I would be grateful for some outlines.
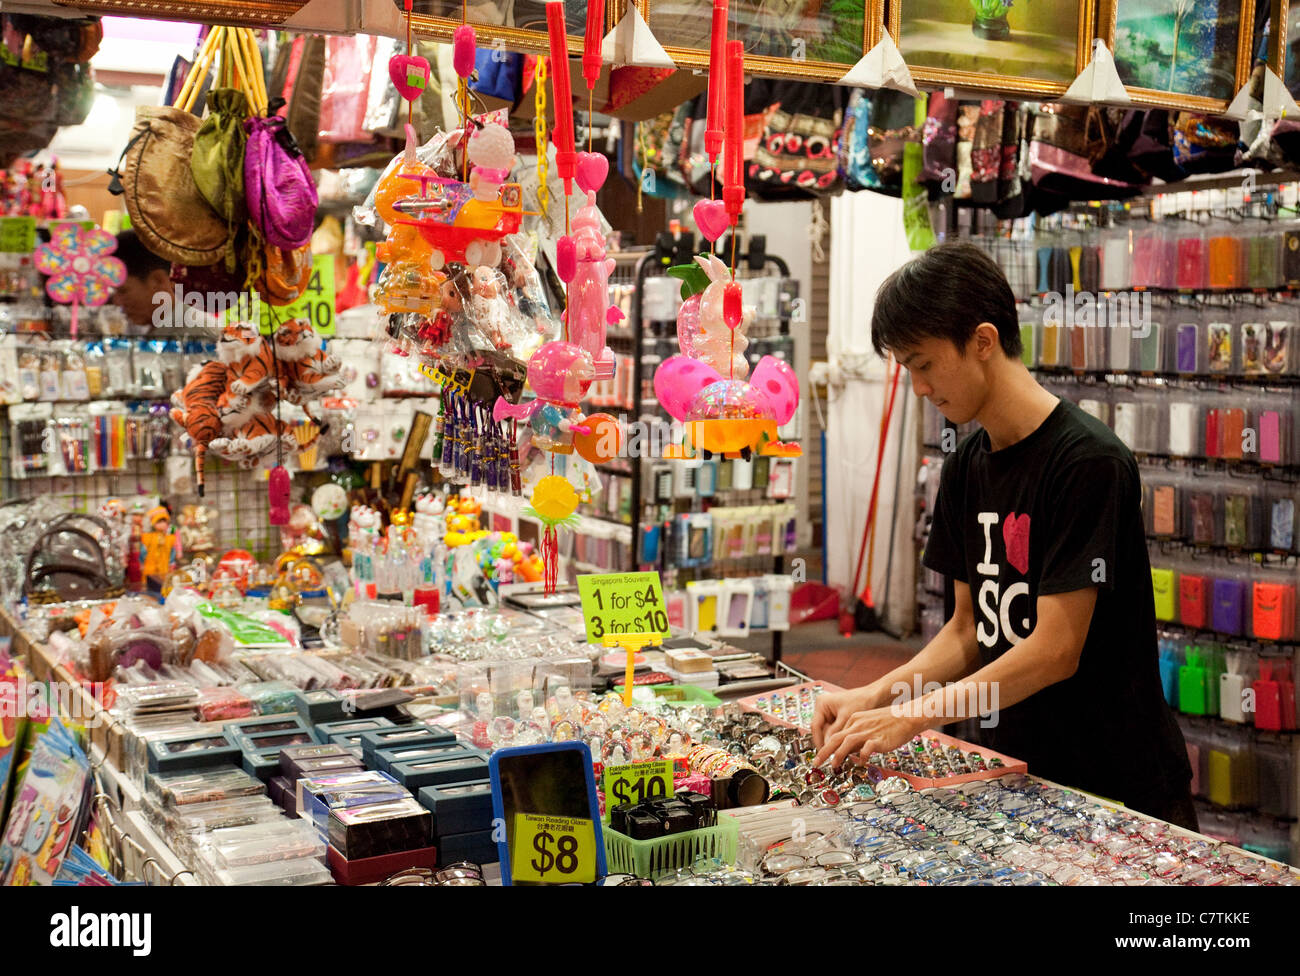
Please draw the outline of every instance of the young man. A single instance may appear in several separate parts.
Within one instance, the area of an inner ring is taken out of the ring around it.
[[[1191,772],[1181,732],[1163,696],[1158,672],[1156,626],[1137,465],[1131,453],[1104,424],[1042,388],[1020,361],[1021,343],[1015,299],[998,266],[973,245],[942,244],[904,266],[884,283],[876,299],[872,328],[876,353],[892,352],[908,370],[915,394],[928,399],[955,425],[975,420],[982,426],[946,457],[923,565],[954,580],[955,613],[940,632],[914,659],[872,684],[821,698],[812,725],[820,763],[897,748],[922,730],[971,716],[991,706],[985,746],[1027,762],[1031,773],[1123,803],[1139,811],[1195,830],[1197,824],[1189,788]],[[904,703],[893,687],[951,683],[944,689]]]
[[[173,311],[176,291],[170,276],[171,263],[150,251],[133,231],[127,230],[117,235],[117,247],[114,255],[123,261],[126,267],[127,277],[112,297],[113,303],[122,309],[129,323],[137,330],[152,328],[174,331],[177,324],[182,324],[184,329],[214,331],[219,324],[204,312],[187,304],[182,306],[180,323],[176,323]]]

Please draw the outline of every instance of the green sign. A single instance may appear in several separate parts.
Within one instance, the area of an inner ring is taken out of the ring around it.
[[[318,336],[332,336],[335,331],[335,300],[336,294],[334,257],[330,255],[316,255],[313,259],[313,268],[303,295],[288,305],[273,307],[262,301],[260,308],[260,326],[263,333],[270,334],[272,313],[277,324],[300,318],[309,321]]]
[[[10,217],[0,218],[0,253],[31,253],[36,247],[37,222],[35,217]]]
[[[670,636],[669,623],[659,575],[656,571],[591,575],[581,575],[577,578],[589,642],[600,643],[607,635],[630,634],[657,634],[664,637]]]
[[[674,790],[674,762],[670,759],[663,759],[605,767],[601,778],[606,799],[606,809],[623,804],[638,804],[652,798],[673,796]]]

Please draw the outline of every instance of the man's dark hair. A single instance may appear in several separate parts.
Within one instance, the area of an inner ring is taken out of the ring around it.
[[[956,242],[937,245],[894,272],[881,286],[876,296],[872,324],[872,346],[881,357],[889,350],[906,350],[931,337],[950,340],[962,354],[977,326],[986,321],[997,328],[1002,349],[1008,357],[1019,358],[1022,348],[1015,298],[999,266],[981,250],[970,243]]]
[[[171,263],[149,250],[133,230],[124,230],[116,236],[117,246],[114,255],[124,262],[128,274],[142,280],[146,278],[151,271],[158,269],[170,272]]]

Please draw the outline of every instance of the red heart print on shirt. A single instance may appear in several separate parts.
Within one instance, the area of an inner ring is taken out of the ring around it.
[[[1028,513],[1017,515],[1013,512],[1002,523],[1003,536],[1008,562],[1023,575],[1027,574],[1029,566],[1030,517]]]

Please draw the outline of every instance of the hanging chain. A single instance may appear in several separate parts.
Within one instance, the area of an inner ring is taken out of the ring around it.
[[[546,95],[547,63],[545,58],[539,57],[536,62],[535,77],[535,117],[534,128],[537,153],[538,195],[539,212],[545,217],[549,208],[548,168],[548,130],[546,116],[547,99]]]

